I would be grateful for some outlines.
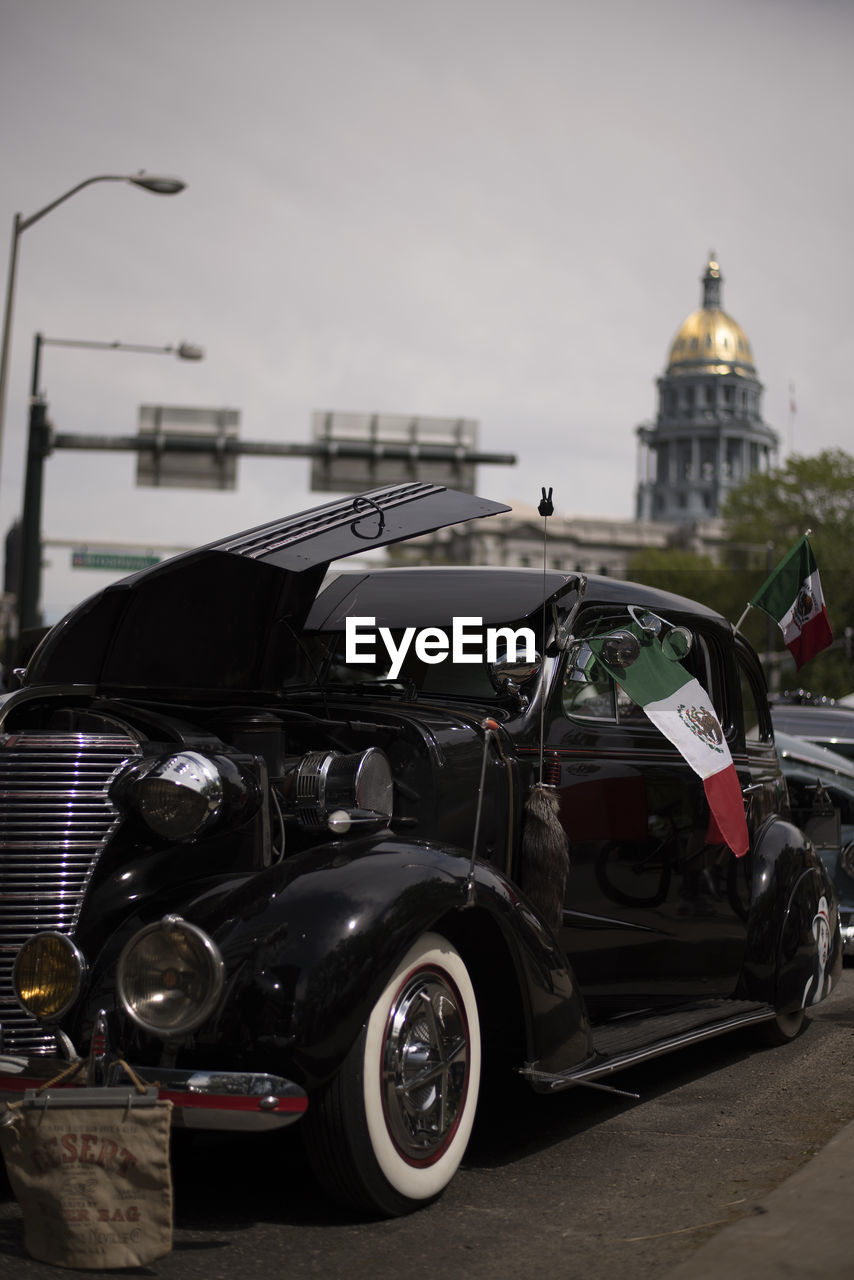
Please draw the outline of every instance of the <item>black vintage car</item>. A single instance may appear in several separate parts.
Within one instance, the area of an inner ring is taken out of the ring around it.
[[[374,1213],[401,1214],[435,1197],[453,1176],[469,1139],[482,1075],[548,1092],[607,1081],[620,1067],[752,1023],[778,1043],[802,1030],[806,1008],[826,996],[842,967],[836,897],[820,858],[790,818],[758,659],[727,622],[701,605],[629,583],[550,570],[436,567],[352,570],[324,580],[330,562],[505,507],[431,485],[412,482],[339,501],[188,553],[118,583],[81,605],[49,633],[0,711],[0,1087],[9,1096],[80,1062],[80,1080],[119,1083],[124,1059],[173,1101],[178,1125],[268,1129],[300,1120],[318,1179],[334,1195]],[[711,696],[743,790],[751,850],[737,859],[715,830],[701,780],[594,657],[591,639],[622,668],[636,659],[638,634],[665,640]]]

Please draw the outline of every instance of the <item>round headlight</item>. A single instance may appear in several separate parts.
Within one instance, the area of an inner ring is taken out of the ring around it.
[[[390,763],[384,753],[377,748],[369,748],[358,757],[350,758],[345,757],[343,767],[339,770],[334,764],[327,776],[327,802],[330,807],[338,807],[345,799],[351,796],[355,807],[388,818],[393,813],[393,781]]]
[[[176,916],[167,916],[162,920],[141,930],[126,945],[119,959],[117,969],[117,987],[120,1000],[130,1017],[146,1030],[162,1037],[180,1035],[195,1029],[210,1015],[217,1003],[223,986],[224,966],[220,953],[212,939],[200,929]]]
[[[79,993],[86,967],[82,954],[71,940],[59,932],[47,931],[31,937],[18,952],[13,968],[13,984],[16,997],[26,1011],[40,1021],[50,1023],[59,1019],[73,1004]]]
[[[390,762],[381,749],[372,747],[360,753],[346,754],[335,752],[311,752],[302,758],[296,770],[296,803],[297,815],[302,825],[313,826],[325,823],[330,814],[340,811],[365,814],[379,821],[388,821],[393,811],[393,778]]]
[[[135,798],[139,813],[155,834],[169,840],[182,841],[194,838],[213,822],[221,810],[223,797],[222,778],[213,762],[196,752],[187,751],[178,753],[159,763],[135,785]]]

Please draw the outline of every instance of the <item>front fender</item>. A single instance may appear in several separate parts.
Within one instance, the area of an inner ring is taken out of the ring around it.
[[[511,1008],[511,993],[491,989],[511,973],[516,985],[512,1003],[521,1005],[527,1059],[542,1062],[544,1069],[559,1070],[583,1060],[590,1053],[590,1033],[582,1001],[563,956],[549,930],[512,883],[486,863],[474,866],[474,895],[468,895],[469,855],[430,844],[392,838],[329,849],[330,857],[294,878],[285,867],[272,869],[239,890],[240,912],[228,900],[217,903],[218,924],[201,909],[187,914],[214,936],[231,976],[225,1000],[215,1021],[199,1039],[236,1046],[266,1069],[281,1068],[311,1088],[333,1075],[403,954],[422,933],[432,929],[446,934],[467,961],[483,1009]]]
[[[789,1012],[825,998],[842,973],[842,950],[835,888],[820,858],[802,832],[792,824],[772,816],[760,831],[754,850],[752,898],[748,922],[748,940],[742,983],[747,996],[771,1003],[780,1012]]]

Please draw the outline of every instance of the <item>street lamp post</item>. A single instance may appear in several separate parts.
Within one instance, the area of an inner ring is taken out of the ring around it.
[[[84,188],[97,182],[110,181],[128,182],[152,193],[166,195],[176,194],[184,189],[185,183],[178,179],[146,174],[143,170],[136,175],[100,175],[91,177],[73,187],[33,214],[23,218],[19,212],[14,216],[7,277],[2,336],[0,348],[0,459],[2,454],[9,357],[10,352],[18,251],[18,244],[21,234],[54,209]]]
[[[37,333],[34,337],[34,345],[31,380],[31,398],[39,395],[41,351],[43,346],[48,346],[157,354],[173,354],[179,359],[195,361],[204,359],[204,348],[184,341],[175,345],[156,345],[125,343],[120,341],[101,341],[73,339],[49,338]]]
[[[52,429],[47,418],[47,405],[39,390],[42,349],[45,345],[154,354],[173,354],[180,359],[196,361],[204,358],[204,348],[188,343],[162,346],[69,339],[55,339],[36,334],[34,338],[29,423],[21,526],[18,604],[19,635],[40,625],[39,603],[41,591],[41,520],[44,462],[52,448]]]

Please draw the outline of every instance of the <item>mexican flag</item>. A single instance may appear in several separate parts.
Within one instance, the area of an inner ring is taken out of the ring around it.
[[[824,601],[818,569],[807,537],[805,534],[777,567],[749,603],[763,610],[775,619],[783,632],[784,642],[792,654],[798,670],[819,652],[831,644],[833,637]]]
[[[711,813],[709,841],[726,843],[738,858],[748,853],[749,841],[741,787],[722,728],[709,696],[697,680],[689,674],[679,662],[666,656],[657,638],[644,643],[639,629],[633,623],[630,628],[641,642],[640,654],[633,664],[625,668],[610,666],[601,656],[603,636],[590,638],[588,642],[596,658],[631,699],[641,707],[652,722],[677,749],[694,771],[702,778]]]

